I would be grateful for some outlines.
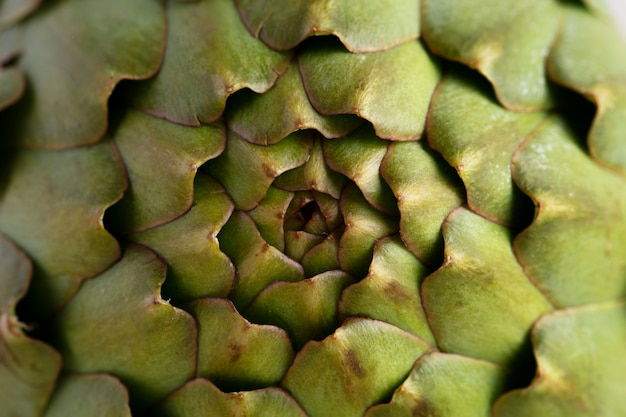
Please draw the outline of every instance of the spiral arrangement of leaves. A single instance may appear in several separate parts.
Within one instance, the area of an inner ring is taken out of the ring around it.
[[[0,6],[0,339],[0,403],[19,416],[94,415],[225,415],[335,416],[434,416],[621,415],[626,368],[626,143],[626,55],[598,2],[491,0],[479,7],[471,0],[306,1],[232,0],[167,1],[145,0],[4,1]]]

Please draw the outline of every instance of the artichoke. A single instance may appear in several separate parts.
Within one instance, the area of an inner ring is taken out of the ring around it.
[[[13,0],[0,3],[0,415],[5,416],[289,416],[626,417],[626,45],[603,1],[512,0],[388,0],[374,1],[240,0]]]

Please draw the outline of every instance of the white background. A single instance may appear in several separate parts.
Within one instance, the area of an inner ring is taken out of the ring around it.
[[[619,24],[624,38],[626,39],[626,0],[606,0],[606,2],[613,14],[614,18]]]

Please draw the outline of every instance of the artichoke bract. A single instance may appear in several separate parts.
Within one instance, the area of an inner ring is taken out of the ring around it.
[[[98,416],[477,417],[548,416],[553,417],[626,416],[626,84],[626,45],[607,7],[601,1],[435,0],[168,0],[27,0],[2,2],[0,14],[0,415],[9,417]]]

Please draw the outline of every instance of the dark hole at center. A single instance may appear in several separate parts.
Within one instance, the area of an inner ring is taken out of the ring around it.
[[[320,209],[315,201],[311,201],[303,206],[298,212],[302,219],[305,223],[311,220],[313,216],[314,213]]]
[[[294,231],[303,230],[307,224],[313,217],[315,212],[319,211],[319,207],[315,201],[310,201],[291,214],[286,220],[285,225],[285,230],[289,230]]]

